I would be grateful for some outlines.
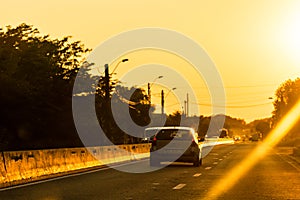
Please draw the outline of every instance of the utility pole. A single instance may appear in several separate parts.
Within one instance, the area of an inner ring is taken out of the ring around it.
[[[108,64],[105,64],[105,99],[108,100],[109,100],[110,88],[110,81],[109,72],[109,68]]]
[[[155,78],[152,82],[153,83],[148,83],[148,100],[151,106],[151,88],[153,84],[154,84],[157,79],[159,79],[163,78],[163,76],[159,76]]]
[[[163,116],[164,112],[164,100],[165,102],[164,97],[164,92],[162,89],[161,94],[161,113]]]
[[[109,68],[109,64],[106,64],[104,65],[105,69],[105,75],[104,79],[105,89],[104,103],[106,108],[107,108],[106,113],[106,123],[107,125],[105,126],[107,130],[106,129],[107,134],[109,134],[113,136],[112,133],[113,135],[113,125],[112,123],[113,119],[111,107],[110,94],[111,89],[110,78]],[[114,69],[113,69],[111,74],[114,74],[115,70],[116,70],[120,63],[129,61],[127,60],[129,59],[123,59],[117,63]],[[112,136],[112,140],[114,140],[114,139]]]
[[[187,112],[185,111],[187,111],[186,108],[186,100],[184,100],[184,113],[186,117]]]
[[[150,106],[151,104],[151,86],[149,82],[148,84],[148,99]]]
[[[186,115],[188,118],[189,114],[189,95],[187,92],[187,96],[186,105],[187,103],[186,108]]]
[[[107,120],[105,128],[108,134],[112,134],[111,123],[111,114],[110,116],[111,110],[110,93],[110,82],[109,69],[109,65],[107,64],[104,65],[105,69],[105,78],[104,76],[105,89],[104,104],[107,109],[107,113],[106,114]]]

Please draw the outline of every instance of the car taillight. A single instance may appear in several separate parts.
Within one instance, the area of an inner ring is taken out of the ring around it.
[[[192,144],[195,145],[197,145],[197,143],[193,137],[192,142]]]
[[[157,149],[156,143],[157,139],[155,136],[154,136],[151,143],[151,151],[156,151]]]
[[[156,145],[156,144],[157,139],[155,135],[152,141],[152,145]]]

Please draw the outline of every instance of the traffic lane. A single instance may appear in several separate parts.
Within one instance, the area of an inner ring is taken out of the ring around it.
[[[294,162],[290,160],[288,155],[277,155],[276,150],[271,152],[244,176],[237,185],[225,194],[219,198],[222,199],[264,199],[262,200],[269,199],[279,200],[286,199],[300,199],[300,167],[299,163]]]
[[[226,156],[236,148],[234,145],[216,146],[211,152],[203,161],[203,166],[195,168],[191,165],[182,163],[171,165],[156,171],[150,173],[136,174],[122,172],[112,169],[102,170],[88,174],[84,174],[77,176],[73,176],[65,178],[19,188],[3,191],[0,192],[0,199],[50,199],[54,200],[69,199],[173,199],[178,197],[173,195],[173,188],[180,184],[189,178],[194,178],[194,174],[203,174],[216,162],[215,155]],[[142,167],[145,167],[149,165],[149,160],[145,160],[137,163]],[[129,164],[128,167],[135,167]],[[179,191],[185,187],[178,189]]]
[[[157,193],[162,194],[156,196],[152,195],[153,199],[159,199],[166,200],[171,199],[171,200],[194,199],[206,199],[206,195],[208,191],[212,188],[217,181],[222,178],[228,169],[227,166],[233,167],[236,162],[232,160],[234,155],[238,154],[241,148],[240,145],[234,144],[236,145],[224,145],[216,146],[208,155],[204,161],[203,165],[199,169],[191,168],[192,170],[187,173],[184,177],[179,177],[174,174],[174,179],[173,188],[170,184],[165,187],[162,186],[157,189]],[[170,165],[165,169],[168,170],[176,165]],[[251,144],[248,148],[253,149],[255,145]],[[181,185],[185,186],[177,190],[176,187]],[[221,164],[223,163],[228,163],[225,165]],[[177,171],[180,171],[179,167]]]
[[[299,163],[294,162],[286,155],[278,155],[276,151],[272,151],[263,159],[241,178],[233,188],[217,197],[216,199],[228,200],[253,199],[265,200],[270,199],[278,200],[287,199],[300,199],[300,167]],[[235,166],[239,164],[241,160],[246,158],[247,156],[253,149],[257,143],[253,143],[251,144],[239,144],[237,148],[230,154],[230,159],[225,159],[217,164],[215,167],[205,173],[203,173],[200,179],[190,180],[192,179],[186,179],[186,187],[180,191],[176,191],[177,199],[183,198],[186,199],[215,199],[215,196],[207,196],[208,191],[218,191],[219,188],[215,188],[219,180],[223,179],[226,173]]]
[[[214,167],[202,175],[201,179],[197,179],[196,181],[190,181],[185,191],[180,191],[181,193],[177,195],[189,199],[199,200],[204,199],[208,199],[212,198],[207,195],[211,191],[218,191],[219,188],[215,188],[219,180],[223,179],[227,172],[236,166],[255,148],[258,143],[252,143],[248,144],[242,143],[234,144],[235,148],[226,155],[215,155],[213,159],[218,160],[214,163]],[[226,198],[218,198],[223,199],[227,200]],[[220,163],[217,161],[221,159]],[[252,188],[247,188],[250,190]],[[229,198],[228,200],[232,200]],[[244,198],[239,198],[242,199]],[[257,198],[252,198],[255,199]]]

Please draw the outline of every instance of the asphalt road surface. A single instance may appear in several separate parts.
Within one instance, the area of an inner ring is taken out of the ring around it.
[[[0,199],[27,200],[25,199],[52,200],[61,200],[68,199],[72,200],[111,199],[132,200],[139,199],[145,200],[162,199],[209,199],[207,195],[208,191],[219,189],[214,187],[218,181],[223,178],[226,173],[248,155],[258,143],[251,143],[247,144],[239,143],[241,144],[223,145],[217,146],[204,158],[202,167],[194,167],[189,164],[179,163],[173,164],[154,172],[137,174],[121,172],[114,169],[103,169],[90,173],[86,173],[25,186],[0,191]],[[295,161],[283,150],[279,151],[275,149],[271,152],[240,179],[232,188],[218,196],[217,199],[226,199],[230,200],[241,199],[267,199],[276,199],[280,200],[285,199],[300,199],[300,164]],[[145,167],[149,165],[149,160],[143,160],[136,163],[141,167]],[[132,167],[130,164],[125,167]]]

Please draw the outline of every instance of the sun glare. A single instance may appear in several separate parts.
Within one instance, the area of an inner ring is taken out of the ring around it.
[[[281,42],[283,43],[284,47],[289,55],[290,56],[299,61],[300,56],[300,13],[298,12],[294,12],[296,13],[291,13],[285,20],[281,28],[281,33],[280,38],[281,36]]]
[[[253,152],[240,163],[226,174],[223,179],[222,179],[211,188],[206,197],[206,199],[213,200],[211,199],[216,199],[229,190],[234,186],[236,182],[240,179],[261,159],[265,156],[267,152],[279,142],[289,131],[295,124],[299,118],[300,108],[300,99],[297,104],[293,108],[281,121],[278,125],[259,146],[254,149]]]

